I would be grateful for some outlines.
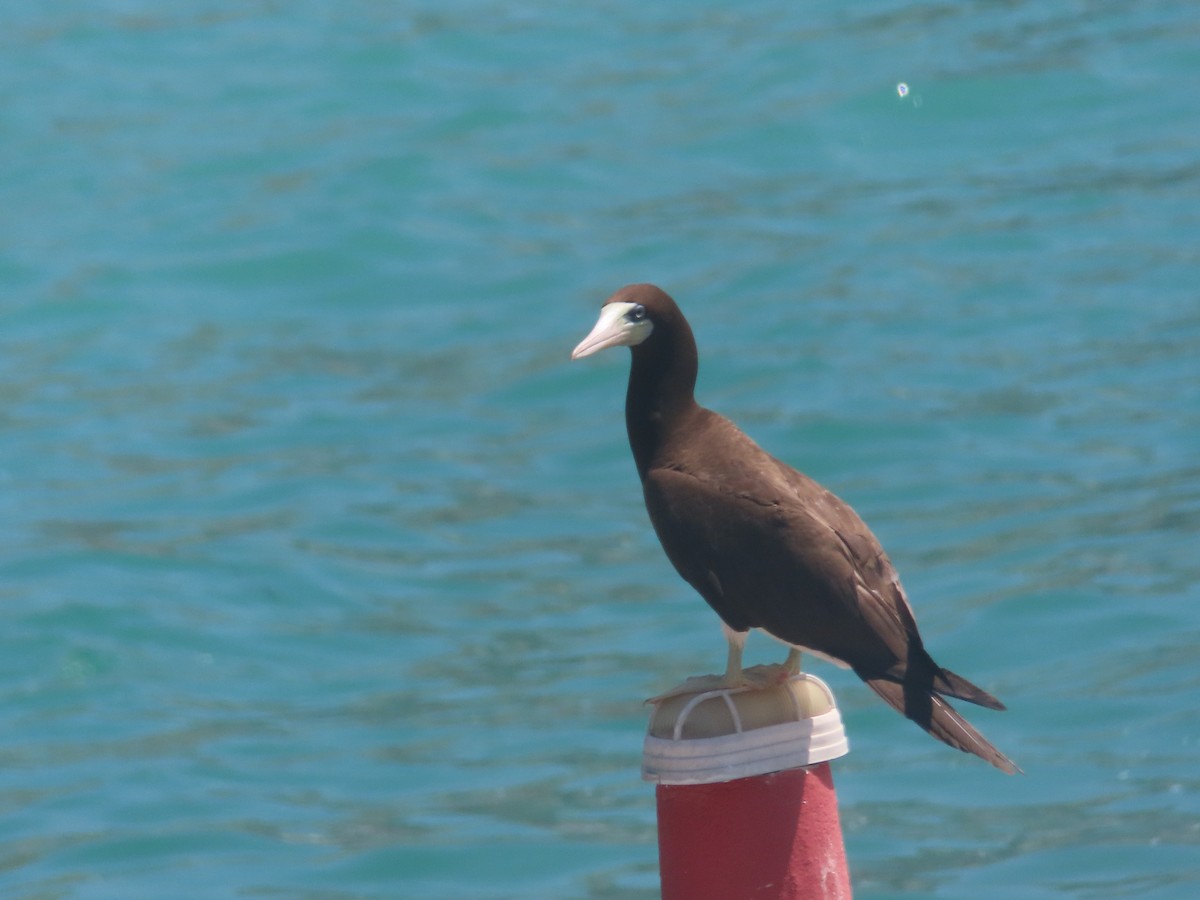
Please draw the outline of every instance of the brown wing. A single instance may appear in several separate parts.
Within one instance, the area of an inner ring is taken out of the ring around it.
[[[725,621],[737,630],[758,626],[782,640],[815,650],[860,669],[880,674],[903,664],[915,634],[915,623],[889,561],[874,538],[848,506],[804,476],[778,462],[745,438],[749,446],[723,458],[739,460],[735,467],[724,466],[718,475],[682,461],[674,466],[650,469],[644,482],[647,509],[665,551],[682,576],[698,590]]]
[[[873,534],[852,508],[819,484],[766,453],[728,420],[706,410],[698,431],[702,436],[648,471],[643,484],[647,509],[664,549],[680,574],[700,593],[729,626],[740,631],[756,626],[784,641],[819,652],[849,665],[864,679],[903,683],[911,694],[923,696],[930,690],[996,709],[1004,708],[998,700],[963,678],[936,665],[923,646],[911,608],[892,563]]]

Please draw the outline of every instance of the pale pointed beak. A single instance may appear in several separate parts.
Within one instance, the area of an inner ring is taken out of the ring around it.
[[[616,302],[604,306],[593,329],[574,349],[571,355],[572,360],[580,359],[614,346],[630,346],[641,342],[648,335],[651,325],[646,321],[631,323],[626,317],[627,313],[637,304]]]

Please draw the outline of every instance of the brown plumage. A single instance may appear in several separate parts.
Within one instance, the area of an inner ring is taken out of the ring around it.
[[[944,743],[978,756],[1007,773],[1018,771],[1016,765],[986,740],[942,698],[952,697],[997,710],[1005,709],[999,700],[961,677],[938,666],[925,649],[911,609],[893,565],[869,528],[847,504],[806,476],[768,454],[727,419],[697,404],[693,396],[699,360],[691,329],[673,300],[656,286],[643,284],[624,287],[606,301],[595,329],[572,353],[576,359],[610,346],[631,346],[632,363],[626,401],[627,430],[651,522],[667,555],[681,576],[705,598],[727,627],[730,651],[725,683],[746,683],[741,668],[741,647],[748,629],[759,628],[796,649],[815,653],[851,668],[884,700]],[[799,655],[793,651],[786,665],[798,669]]]

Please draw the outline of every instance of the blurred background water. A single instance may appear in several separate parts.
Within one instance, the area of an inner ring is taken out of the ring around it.
[[[0,504],[0,891],[5,897],[648,898],[658,896],[652,789],[637,780],[646,696],[724,661],[716,619],[667,565],[646,520],[623,431],[624,352],[567,363],[604,297],[625,282],[654,280],[680,299],[702,346],[700,398],[854,504],[891,550],[937,658],[1005,699],[1011,711],[971,718],[1029,774],[1010,779],[921,735],[844,672],[817,667],[838,692],[854,751],[834,768],[858,897],[1193,897],[1200,889],[1200,440],[1200,22],[1191,3],[549,3],[74,0],[5,6],[0,15]],[[779,648],[751,639],[749,662],[777,658]]]

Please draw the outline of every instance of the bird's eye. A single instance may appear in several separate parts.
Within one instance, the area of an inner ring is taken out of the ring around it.
[[[645,308],[640,304],[634,306],[627,314],[626,318],[632,322],[639,322],[645,319],[647,314]]]

